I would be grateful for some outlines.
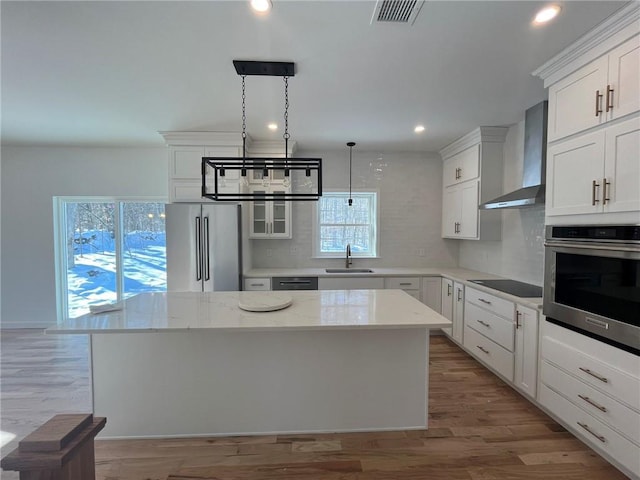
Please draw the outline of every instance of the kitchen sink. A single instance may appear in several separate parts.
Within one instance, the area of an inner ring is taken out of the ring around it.
[[[356,268],[327,268],[325,269],[326,273],[373,273],[374,271],[370,269]]]

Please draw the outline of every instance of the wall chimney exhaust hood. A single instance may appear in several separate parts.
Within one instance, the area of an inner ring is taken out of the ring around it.
[[[481,210],[496,209],[517,208],[545,204],[546,149],[547,139],[547,126],[548,102],[544,101],[526,110],[525,117],[524,160],[522,188],[480,205]]]

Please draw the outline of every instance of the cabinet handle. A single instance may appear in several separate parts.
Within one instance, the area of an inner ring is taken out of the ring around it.
[[[606,438],[603,436],[598,435],[592,431],[588,425],[580,422],[577,422],[577,424],[604,444],[606,442]]]
[[[596,194],[596,189],[600,186],[595,179],[592,182],[592,206],[595,206],[599,201]]]
[[[410,286],[413,284],[409,282],[402,282],[398,285],[403,286]]]
[[[490,324],[487,323],[481,320],[475,320],[479,323],[484,326],[488,328],[491,328]]]
[[[477,346],[478,350],[479,349],[486,354],[489,354],[490,352],[482,347],[483,346]]]
[[[516,312],[516,328],[517,330],[520,326],[520,318],[521,314],[517,309]]]
[[[457,290],[457,299],[458,301],[462,301],[462,296],[461,298],[462,290],[463,289],[459,288]]]
[[[452,294],[452,285],[448,284],[447,287],[447,296],[451,296]]]
[[[596,90],[595,101],[595,116],[598,117],[600,113],[602,113],[601,103],[602,95],[599,90]]]
[[[603,412],[607,412],[607,410],[605,407],[598,404],[589,398],[589,397],[578,394],[578,397]]]
[[[607,186],[610,186],[611,183],[607,181],[607,177],[603,178],[603,205],[605,205],[610,199],[607,195]]]
[[[250,286],[254,287],[263,286],[265,285],[262,283],[251,283]]]
[[[581,367],[579,367],[579,371],[580,370],[597,379],[603,382],[604,383],[608,383],[608,379],[607,378],[593,372],[589,369]]]
[[[482,298],[479,298],[478,300],[486,304],[491,305],[491,301],[486,300]]]
[[[606,107],[605,111],[608,112],[613,110],[613,97],[614,89],[609,85],[607,85],[606,96]]]

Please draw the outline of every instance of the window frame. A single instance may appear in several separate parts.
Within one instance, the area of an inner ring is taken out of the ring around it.
[[[114,210],[114,234],[119,239],[115,244],[116,280],[116,302],[124,299],[124,286],[122,240],[122,212],[124,203],[167,203],[167,197],[91,196],[53,196],[53,203],[54,256],[56,304],[56,317],[58,323],[70,319],[68,312],[68,282],[65,259],[67,254],[66,209],[66,203],[113,203],[118,206]]]
[[[370,195],[373,199],[373,205],[371,205],[373,222],[369,224],[371,229],[370,232],[370,244],[374,246],[375,252],[371,253],[365,252],[352,252],[351,256],[354,258],[380,258],[380,236],[379,232],[380,212],[380,193],[378,189],[367,188],[365,189],[352,189],[352,198],[356,195]],[[344,258],[347,252],[328,252],[324,253],[319,250],[321,244],[319,235],[321,230],[319,210],[320,200],[314,204],[313,211],[313,225],[312,232],[313,258],[320,258],[324,259],[331,258]],[[345,189],[325,189],[323,195],[330,196],[337,194],[344,195],[346,201],[350,193]]]

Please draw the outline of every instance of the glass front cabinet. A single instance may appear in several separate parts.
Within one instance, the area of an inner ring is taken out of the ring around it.
[[[249,238],[274,239],[292,238],[291,229],[291,201],[279,200],[267,201],[256,198],[251,203],[249,208],[250,216],[250,227]],[[256,194],[267,193],[284,194],[291,190],[280,185],[275,184],[268,187],[258,186],[250,186],[251,191]]]

